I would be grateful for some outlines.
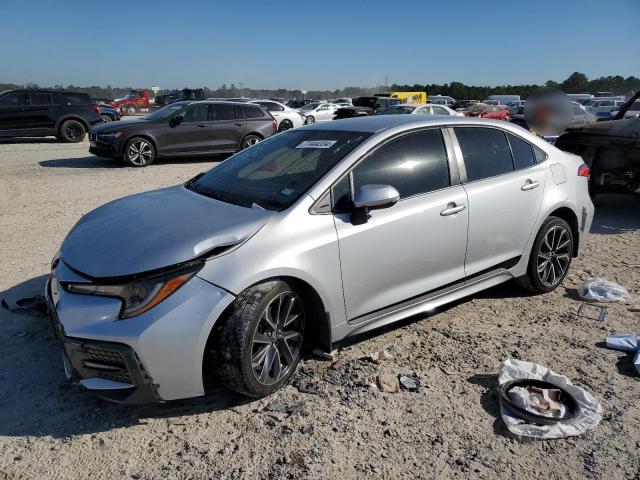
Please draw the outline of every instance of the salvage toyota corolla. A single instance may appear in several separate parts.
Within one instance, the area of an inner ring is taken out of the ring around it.
[[[126,403],[161,401],[203,395],[211,378],[249,396],[269,395],[290,380],[305,348],[318,347],[327,351],[344,338],[420,313],[514,278],[532,292],[551,292],[562,282],[589,229],[594,211],[587,190],[589,170],[579,157],[561,151],[519,127],[505,122],[449,117],[383,116],[329,122],[284,132],[239,153],[214,168],[180,185],[121,198],[86,214],[71,230],[53,261],[46,293],[55,330],[64,347],[63,362],[68,377],[105,398]]]

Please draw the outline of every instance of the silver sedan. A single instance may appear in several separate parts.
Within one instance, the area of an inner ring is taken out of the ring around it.
[[[128,403],[169,400],[204,395],[206,378],[214,377],[230,388],[251,396],[267,396],[291,380],[305,348],[315,347],[328,351],[342,339],[418,314],[513,279],[532,293],[550,292],[562,283],[590,228],[594,209],[587,191],[589,170],[579,157],[561,151],[519,127],[506,122],[442,116],[392,115],[335,121],[287,131],[240,152],[213,169],[180,185],[130,196],[104,205],[84,216],[71,230],[53,261],[46,294],[56,334],[63,345],[65,369],[71,379],[107,399]]]

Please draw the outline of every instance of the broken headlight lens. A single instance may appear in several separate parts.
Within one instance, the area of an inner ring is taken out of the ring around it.
[[[175,292],[196,274],[197,269],[191,269],[187,271],[183,270],[166,276],[138,280],[119,285],[80,284],[74,283],[67,284],[66,288],[70,293],[87,294],[120,298],[123,302],[120,314],[121,320],[139,315],[149,310],[167,298]]]

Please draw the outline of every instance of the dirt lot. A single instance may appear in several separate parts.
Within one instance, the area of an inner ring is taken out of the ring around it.
[[[204,399],[153,406],[123,407],[103,402],[65,382],[59,350],[44,314],[34,310],[11,312],[0,307],[0,478],[469,478],[640,478],[640,383],[631,366],[631,356],[601,347],[609,332],[640,332],[640,204],[631,198],[612,196],[599,199],[593,228],[581,257],[574,263],[564,286],[545,296],[527,297],[512,285],[503,285],[453,306],[426,319],[415,319],[344,346],[338,354],[339,363],[307,360],[297,375],[295,383],[267,400],[251,401],[220,389]],[[42,291],[51,258],[69,229],[83,213],[119,196],[179,183],[214,164],[211,160],[163,162],[138,171],[87,155],[87,143],[70,146],[47,140],[0,142],[0,296],[9,303]],[[495,387],[499,363],[510,356],[538,362],[564,374],[594,394],[604,407],[602,424],[585,435],[568,440],[520,442],[510,437],[499,418]],[[577,284],[589,275],[600,275],[625,285],[633,295],[632,305],[611,305],[605,322],[577,317]],[[415,372],[426,386],[417,393],[383,393],[369,387],[372,375],[384,372],[395,373]],[[386,348],[394,358],[378,366],[362,359],[366,354]]]

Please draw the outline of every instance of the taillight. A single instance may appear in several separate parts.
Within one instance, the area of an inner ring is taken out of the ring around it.
[[[272,121],[272,125],[273,129],[277,131],[277,122],[275,118],[268,110],[267,112],[270,117],[271,117]]]
[[[99,116],[100,112],[100,108],[98,104],[94,104],[93,103],[92,108],[96,114],[97,113]]]
[[[578,169],[578,176],[589,178],[590,174],[590,169],[588,165],[584,164],[582,164]]]

